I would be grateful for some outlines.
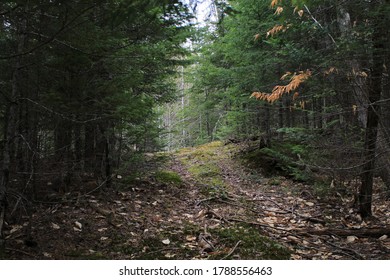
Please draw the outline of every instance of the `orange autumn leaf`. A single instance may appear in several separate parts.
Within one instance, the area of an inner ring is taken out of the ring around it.
[[[276,15],[280,15],[283,11],[283,7],[279,6],[279,8],[278,6],[274,14]]]
[[[267,37],[272,36],[282,31],[288,30],[286,29],[289,28],[283,25],[275,25],[274,27],[267,32]]]
[[[271,93],[257,92],[252,93],[251,97],[254,97],[259,100],[263,100],[268,102],[273,103],[281,98],[284,94],[288,94],[294,91],[305,81],[312,75],[310,69],[305,71],[301,71],[297,73],[292,74],[288,72],[282,76],[281,81],[292,75],[290,82],[286,85],[278,85],[274,87]],[[299,92],[295,92],[293,96],[293,101],[299,96]],[[305,104],[300,102],[301,108],[304,108]]]
[[[272,8],[281,3],[283,1],[279,0],[272,0],[271,5]]]

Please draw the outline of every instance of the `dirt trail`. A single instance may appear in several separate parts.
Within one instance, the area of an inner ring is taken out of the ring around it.
[[[24,215],[19,220],[9,224],[7,246],[10,259],[390,259],[390,241],[382,235],[371,237],[358,234],[362,228],[383,227],[390,223],[387,209],[389,205],[382,205],[375,210],[379,219],[369,223],[360,221],[347,202],[335,204],[335,201],[322,201],[314,195],[312,187],[296,183],[280,177],[266,178],[255,170],[249,169],[238,157],[241,147],[237,145],[223,145],[220,141],[193,148],[182,149],[173,153],[158,153],[150,156],[146,166],[153,166],[138,177],[122,175],[114,182],[115,189],[107,190],[101,189],[91,193],[69,194],[50,204],[43,203],[36,207],[32,217]],[[338,229],[337,233],[323,231]]]
[[[177,155],[181,162],[191,170],[198,181],[198,185],[207,190],[204,199],[198,202],[210,216],[223,222],[228,226],[232,223],[239,223],[249,225],[256,229],[264,235],[290,249],[292,259],[390,259],[390,241],[385,237],[389,232],[389,216],[385,214],[388,206],[386,202],[376,209],[376,220],[369,222],[363,222],[357,214],[350,207],[353,202],[346,199],[324,201],[314,195],[313,187],[295,182],[282,177],[272,178],[266,178],[255,170],[247,168],[237,156],[240,152],[238,146],[230,145],[225,146],[217,142],[193,149],[183,150]],[[202,170],[205,165],[207,170]],[[370,231],[371,228],[379,229]]]

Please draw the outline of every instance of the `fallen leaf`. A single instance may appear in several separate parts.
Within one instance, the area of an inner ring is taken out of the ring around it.
[[[314,203],[312,202],[305,202],[306,205],[310,207],[314,206]]]
[[[299,243],[299,239],[297,237],[289,235],[288,237],[287,235],[287,239],[291,241],[293,243]]]
[[[389,237],[387,235],[383,235],[378,239],[381,241],[385,240]]]
[[[173,258],[177,255],[170,253],[168,253],[164,255],[166,256],[164,257],[169,258]]]
[[[186,240],[190,242],[195,241],[196,241],[197,237],[196,236],[192,236],[188,235],[186,236]]]
[[[82,228],[82,224],[79,222],[77,221],[74,223],[76,227],[77,228],[81,230]]]
[[[162,243],[166,245],[169,245],[170,244],[170,240],[169,239],[166,239],[162,240]]]
[[[22,228],[22,226],[20,225],[16,225],[15,227],[14,225],[10,231],[10,234],[14,233]]]
[[[52,222],[51,224],[52,228],[57,230],[61,228],[60,227],[59,225]]]
[[[347,243],[351,243],[355,242],[358,238],[359,237],[353,236],[348,236],[347,239]]]
[[[206,211],[206,210],[203,209],[197,213],[194,217],[196,219],[197,219],[205,215]]]
[[[193,249],[197,248],[196,244],[195,246],[194,243],[184,243],[184,247],[189,247],[187,248]]]

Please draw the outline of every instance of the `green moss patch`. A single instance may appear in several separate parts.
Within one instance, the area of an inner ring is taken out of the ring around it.
[[[223,159],[226,155],[222,150],[224,147],[222,142],[216,141],[193,148],[188,148],[182,149],[178,152],[178,156],[183,164],[194,179],[196,179],[199,183],[213,186],[217,185],[224,186],[224,181],[221,175],[221,170],[219,166],[218,162]]]
[[[260,259],[283,260],[290,259],[290,251],[282,245],[262,235],[261,234],[258,229],[245,225],[235,225],[235,226],[227,228],[213,230],[211,231],[212,235],[218,238],[218,242],[221,246],[231,248],[231,249],[237,246],[232,254],[226,259]],[[227,255],[225,251],[224,253],[214,255],[213,258],[218,259],[222,258]]]
[[[156,172],[155,177],[158,182],[168,184],[181,185],[183,182],[179,174],[172,171],[162,170]]]

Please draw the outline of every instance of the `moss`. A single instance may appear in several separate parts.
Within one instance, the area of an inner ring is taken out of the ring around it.
[[[271,178],[268,182],[269,185],[274,186],[278,186],[282,183],[281,182],[280,178]]]
[[[199,183],[212,186],[218,186],[216,185],[224,186],[224,181],[221,175],[221,170],[219,166],[219,162],[225,158],[227,154],[223,151],[225,147],[221,141],[216,141],[199,146],[195,148],[185,148],[178,151],[178,155],[183,165],[187,166],[187,169],[194,179],[196,179]],[[207,193],[207,189],[203,191]]]
[[[219,176],[220,172],[220,171],[219,167],[215,164],[211,163],[201,163],[203,164],[199,164],[191,165],[188,169],[188,171],[193,175],[195,175],[195,177],[199,177],[203,178],[208,177]]]
[[[201,149],[203,148],[204,149],[214,148],[221,147],[223,146],[223,142],[221,141],[216,141],[208,143],[207,143],[198,147]]]
[[[214,184],[210,185],[204,185],[201,190],[201,192],[204,196],[209,197],[222,199],[226,199],[228,197],[228,193],[224,186],[217,184]]]
[[[122,184],[133,185],[139,181],[140,179],[141,174],[139,173],[134,173],[130,174],[122,178],[119,182]]]
[[[158,182],[162,183],[178,185],[181,185],[183,182],[180,176],[180,175],[175,172],[171,171],[162,170],[157,172],[156,171],[155,177]]]
[[[290,259],[291,252],[282,245],[262,235],[261,234],[258,229],[245,225],[240,225],[238,224],[233,227],[213,230],[210,231],[212,235],[217,237],[219,242],[218,243],[225,247],[232,248],[240,242],[232,255],[227,259],[260,259],[283,260]],[[224,253],[212,255],[214,259],[220,259],[226,256],[226,250],[219,250],[224,252]]]

